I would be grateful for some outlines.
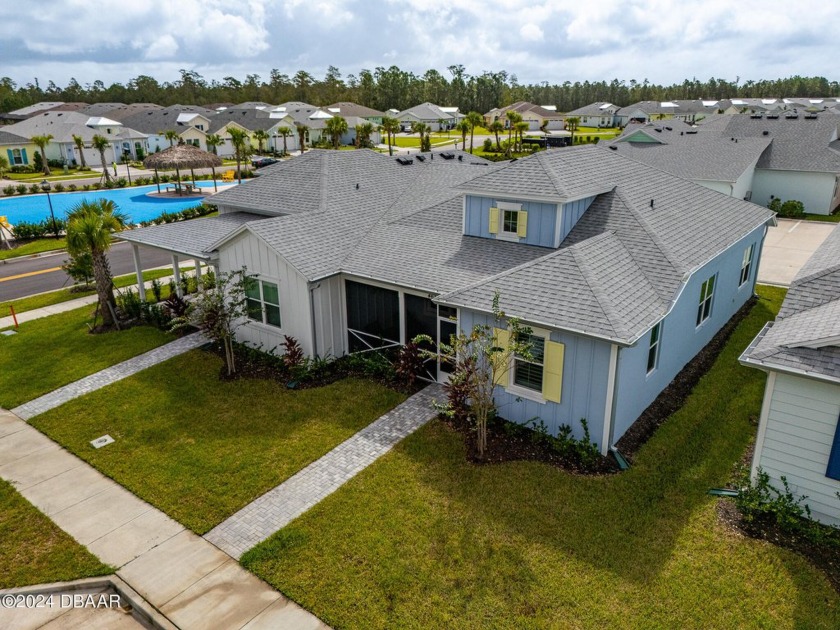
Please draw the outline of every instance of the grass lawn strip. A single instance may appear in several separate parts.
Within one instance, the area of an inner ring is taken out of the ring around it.
[[[80,291],[73,291],[69,288],[16,299],[5,302],[0,302],[0,317],[10,314],[9,306],[14,306],[15,312],[19,314],[23,312],[57,304],[95,294],[96,292],[93,283],[89,289]],[[174,275],[171,268],[166,268],[143,271],[144,282]],[[127,274],[115,277],[113,280],[115,288],[136,287],[136,274]],[[168,288],[165,284],[162,288],[162,300],[168,296]],[[146,292],[148,301],[153,301],[151,290],[147,288]],[[181,267],[182,274],[191,271],[194,267]]]
[[[139,326],[121,331],[92,335],[88,328],[95,305],[89,306],[23,323],[15,336],[0,336],[0,407],[9,409],[105,368],[140,354],[174,339],[171,335],[149,326]]]
[[[797,554],[733,534],[717,521],[716,500],[706,494],[708,488],[723,485],[755,432],[765,381],[763,373],[739,365],[736,358],[779,307],[785,291],[761,287],[762,299],[740,324],[708,374],[697,385],[684,407],[672,416],[640,450],[632,470],[608,477],[580,477],[534,461],[475,467],[465,461],[462,438],[437,421],[425,426],[321,503],[243,557],[244,565],[334,627],[544,628],[549,627],[840,628],[840,600],[824,576]]]
[[[53,238],[43,238],[30,241],[12,249],[0,249],[0,260],[4,260],[57,250],[64,250],[66,247],[66,240],[63,236],[57,239]]]
[[[197,533],[203,533],[323,455],[405,399],[403,395],[370,381],[346,379],[321,388],[290,390],[275,381],[251,379],[219,381],[221,361],[216,355],[201,351],[192,351],[59,407],[32,420],[32,424],[107,475]],[[88,441],[107,433],[117,441],[96,451]]]
[[[10,588],[35,584],[57,582],[110,574],[114,569],[103,564],[85,548],[60,529],[46,516],[25,499],[6,481],[0,479],[0,540],[4,541],[0,549],[0,588]]]

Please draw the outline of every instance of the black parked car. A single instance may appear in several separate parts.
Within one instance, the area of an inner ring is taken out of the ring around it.
[[[254,157],[251,161],[253,168],[260,168],[274,164],[278,162],[279,160],[269,157]]]

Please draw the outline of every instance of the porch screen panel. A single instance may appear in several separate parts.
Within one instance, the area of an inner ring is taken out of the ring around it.
[[[418,335],[428,335],[433,341],[437,342],[437,322],[438,318],[437,307],[432,301],[427,298],[409,294],[405,294],[405,324],[406,332],[405,339],[407,343],[411,341]],[[436,360],[429,359],[424,362],[426,372],[425,377],[436,381]],[[431,351],[435,351],[435,345],[422,342],[421,348]]]
[[[350,351],[355,352],[383,346],[398,344],[400,339],[399,312],[399,293],[395,291],[347,280],[346,287],[348,338]]]

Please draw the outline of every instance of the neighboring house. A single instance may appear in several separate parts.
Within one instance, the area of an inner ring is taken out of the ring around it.
[[[388,114],[365,106],[350,102],[338,102],[324,108],[331,114],[341,116],[345,118],[361,118],[376,125],[381,125],[384,117]]]
[[[102,116],[116,121],[123,122],[127,119],[138,114],[152,110],[163,110],[165,107],[152,103],[135,103],[131,104],[117,103],[98,103],[84,107],[78,112],[92,116]]]
[[[88,165],[100,165],[100,156],[98,151],[92,148],[91,142],[94,135],[99,135],[108,139],[109,145],[105,152],[106,165],[115,162],[121,163],[126,155],[132,160],[145,152],[147,135],[120,122],[105,117],[92,117],[77,111],[50,110],[33,116],[23,121],[3,127],[5,131],[30,139],[34,136],[43,135],[53,135],[52,139],[46,148],[46,158],[70,163],[81,163],[73,136],[81,136],[85,143],[84,153]]]
[[[768,372],[752,465],[752,477],[756,477],[759,467],[769,475],[772,485],[782,490],[782,477],[786,479],[794,495],[805,500],[813,517],[827,524],[840,525],[840,427],[840,415],[840,229],[835,228],[794,279],[775,322],[768,323],[741,357],[741,363]]]
[[[620,107],[607,102],[596,102],[566,113],[564,117],[577,117],[581,126],[595,127],[604,128],[615,127],[618,122],[616,115]]]
[[[519,101],[508,106],[492,110],[484,115],[485,125],[500,119],[508,127],[507,111],[515,111],[522,116],[523,122],[527,122],[531,131],[539,130],[545,125],[547,130],[564,130],[564,116],[557,113],[556,108],[552,106],[546,107],[523,101]]]
[[[620,154],[733,197],[750,200],[756,166],[760,158],[771,143],[771,139],[765,136],[734,139],[722,135],[719,131],[706,127],[695,127],[677,120],[669,120],[660,122],[628,125],[619,138],[598,145]]]
[[[286,125],[290,127],[294,135],[286,139],[290,151],[300,150],[297,129],[297,125],[302,125],[306,127],[306,142],[308,147],[320,140],[325,128],[326,120],[333,117],[325,108],[320,108],[313,105],[301,102],[288,102],[277,106],[273,110],[274,114],[288,117]],[[280,141],[282,145],[282,137]]]
[[[427,102],[415,106],[397,113],[394,117],[401,122],[404,130],[409,131],[412,123],[422,122],[430,126],[432,131],[443,131],[454,128],[455,126],[464,116],[459,112],[457,107],[443,107]]]
[[[25,166],[30,165],[35,153],[38,149],[29,139],[6,131],[5,128],[0,128],[0,154],[5,156],[9,164],[9,168],[16,166]]]
[[[179,135],[175,143],[182,142],[191,144],[207,151],[206,138],[212,120],[216,114],[213,110],[191,105],[184,106],[176,104],[165,108],[143,108],[123,119],[123,123],[144,133],[148,136],[147,143],[147,152],[154,153],[169,147],[172,142],[166,138],[166,132],[174,131]]]
[[[752,295],[762,242],[773,215],[767,209],[726,196],[608,151],[589,146],[544,152],[513,162],[496,164],[456,151],[395,159],[370,151],[317,151],[267,167],[261,177],[213,196],[221,216],[119,233],[121,239],[209,262],[222,272],[245,268],[258,279],[249,294],[250,318],[236,333],[240,341],[279,352],[285,335],[294,336],[308,355],[333,356],[398,346],[424,332],[439,341],[479,323],[495,325],[490,314],[494,293],[500,291],[502,310],[533,328],[531,359],[515,359],[495,390],[501,416],[521,423],[540,417],[554,434],[565,423],[581,438],[586,418],[593,439],[605,454],[681,370]],[[450,367],[432,360],[426,365],[430,379],[446,381]]]
[[[217,112],[212,118],[209,133],[218,134],[227,140],[217,148],[218,155],[227,156],[233,155],[233,148],[230,144],[228,130],[231,124],[245,130],[249,133],[251,145],[256,152],[260,143],[253,136],[254,132],[261,130],[267,133],[270,138],[262,143],[263,151],[282,151],[283,147],[282,137],[278,133],[278,129],[285,126],[291,130],[294,135],[287,138],[287,144],[288,150],[295,150],[297,146],[297,135],[295,131],[294,119],[281,108],[260,103],[245,103]]]
[[[752,186],[752,201],[766,206],[774,196],[784,201],[794,199],[803,202],[806,212],[827,215],[840,205],[840,141],[837,136],[840,119],[836,114],[825,112],[817,114],[790,110],[782,113],[746,114],[718,118],[701,127],[717,129],[723,138],[767,138],[772,141],[757,163]]]

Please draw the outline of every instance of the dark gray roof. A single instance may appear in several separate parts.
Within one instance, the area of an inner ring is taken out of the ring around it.
[[[508,111],[515,111],[520,113],[527,112],[532,112],[543,118],[562,119],[564,116],[556,111],[547,109],[539,105],[529,102],[523,101],[519,101],[509,105],[491,111],[500,118],[504,118]]]
[[[449,120],[458,117],[454,114],[445,112],[438,105],[426,102],[399,112],[395,117],[401,120],[403,116],[411,116],[423,121],[437,122],[439,120]]]
[[[343,117],[353,116],[363,118],[380,118],[387,115],[383,112],[358,104],[351,102],[337,102],[326,107],[327,111],[334,109],[338,109],[337,114]]]
[[[749,137],[765,137],[772,140],[771,145],[759,161],[758,167],[764,169],[827,172],[840,173],[840,154],[829,146],[838,136],[839,116],[828,112],[819,113],[815,118],[806,118],[804,112],[798,111],[798,118],[787,118],[794,113],[779,113],[778,118],[754,118],[747,114],[732,115],[721,132],[724,137],[744,138]],[[721,121],[715,121],[715,125],[721,126]]]
[[[641,125],[628,125],[621,136],[615,140],[598,145],[607,148],[614,146],[617,153],[686,179],[734,182],[752,165],[756,163],[771,142],[769,138],[761,136],[757,137],[740,138],[736,141],[719,133],[713,128],[694,128],[680,121],[669,120]],[[632,140],[639,134],[644,134],[654,142],[636,142]]]
[[[0,145],[21,144],[29,143],[29,139],[23,136],[0,129]]]
[[[604,337],[629,345],[667,312],[684,278],[773,216],[767,209],[708,190],[695,184],[595,147],[581,147],[540,153],[479,178],[460,188],[480,191],[479,181],[498,191],[497,181],[509,185],[519,177],[543,193],[567,188],[570,176],[584,179],[592,189],[612,187],[611,191],[599,195],[562,243],[560,251],[516,270],[440,297],[440,302],[487,311],[497,288],[502,292],[504,310],[523,319]],[[552,293],[568,291],[582,300],[551,297]],[[611,238],[595,241],[597,247],[590,242],[609,233]],[[540,169],[528,162],[541,162]],[[553,277],[553,290],[547,290]],[[574,246],[572,253],[561,253]],[[587,316],[581,319],[581,308]]]
[[[209,131],[211,133],[216,133],[223,127],[230,122],[234,122],[249,131],[261,130],[266,131],[281,123],[284,115],[281,113],[272,114],[269,110],[252,107],[241,107],[237,106],[219,112],[212,116]]]
[[[741,357],[745,363],[773,369],[790,370],[840,382],[840,229],[835,228],[797,275],[791,285],[775,323],[765,328]]]
[[[131,104],[117,103],[97,103],[78,110],[93,117],[100,116],[121,122],[130,117],[149,110],[164,110],[162,106],[152,103],[135,103]]]
[[[123,124],[147,134],[154,135],[171,130],[181,133],[190,128],[188,124],[178,122],[178,116],[184,113],[188,114],[192,113],[199,114],[212,121],[216,112],[197,106],[172,105],[168,107],[159,109],[150,109],[136,113],[124,119]]]
[[[246,222],[261,218],[260,216],[248,213],[239,212],[225,214],[214,217],[206,217],[173,223],[129,230],[116,234],[117,238],[134,243],[169,250],[188,256],[207,258],[209,246],[234,231]]]
[[[610,109],[614,112],[618,110],[617,106],[607,102],[595,102],[565,113],[566,117],[573,116],[586,116],[607,115],[611,115],[611,112],[606,110]]]

